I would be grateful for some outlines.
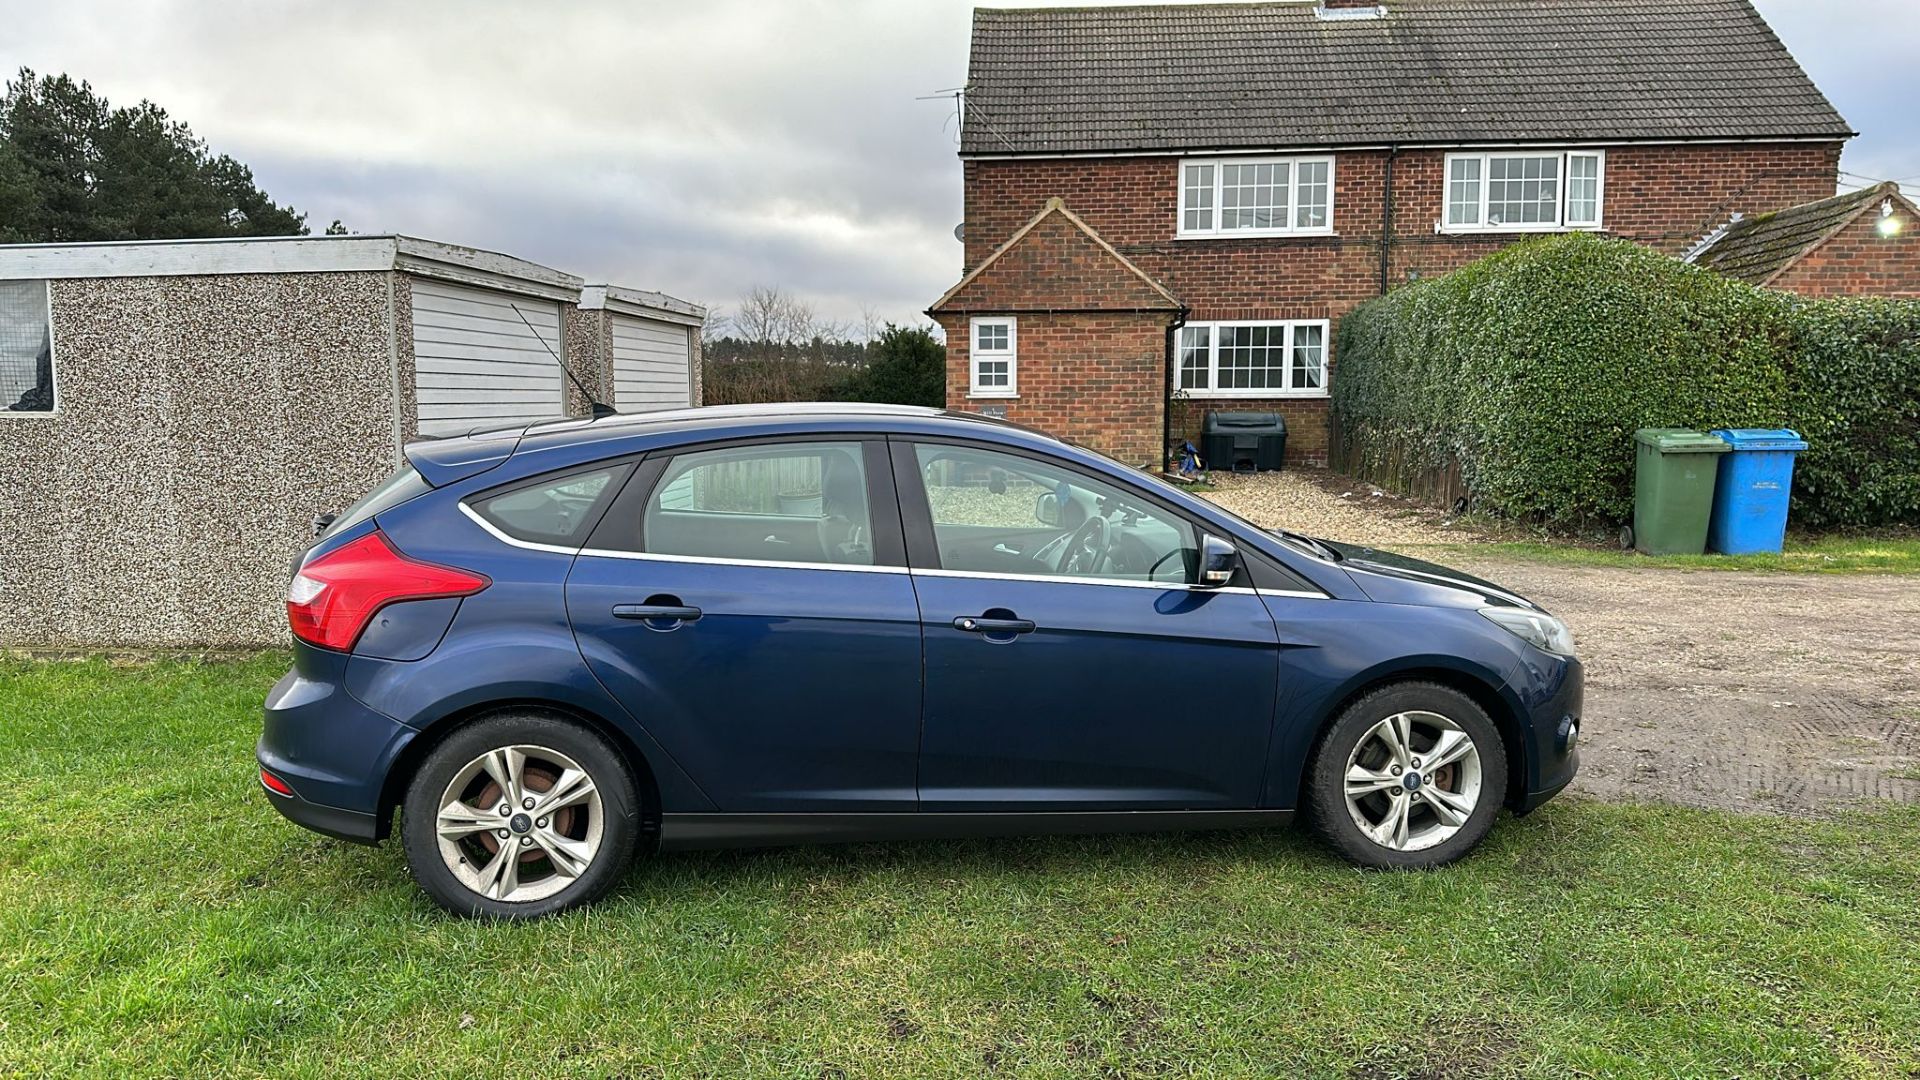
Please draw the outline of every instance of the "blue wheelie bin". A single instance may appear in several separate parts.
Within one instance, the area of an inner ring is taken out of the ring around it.
[[[1809,446],[1795,431],[1783,429],[1718,429],[1711,433],[1729,444],[1730,451],[1720,458],[1708,539],[1709,550],[1726,554],[1781,553],[1788,517],[1793,471],[1797,454]]]

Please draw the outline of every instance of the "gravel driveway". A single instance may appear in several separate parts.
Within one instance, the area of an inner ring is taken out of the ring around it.
[[[1571,625],[1588,668],[1583,768],[1573,790],[1611,799],[1645,799],[1708,807],[1813,814],[1884,800],[1920,803],[1920,577],[1566,567],[1452,552],[1435,558],[1509,586],[1548,607]],[[1257,522],[1421,555],[1421,545],[1472,541],[1435,523],[1434,515],[1361,486],[1346,500],[1297,472],[1223,478],[1212,498]]]

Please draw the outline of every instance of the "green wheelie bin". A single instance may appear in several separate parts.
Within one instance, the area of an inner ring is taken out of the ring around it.
[[[1636,477],[1632,547],[1646,554],[1704,554],[1715,491],[1719,456],[1729,451],[1728,443],[1710,434],[1686,429],[1652,428],[1636,430]]]

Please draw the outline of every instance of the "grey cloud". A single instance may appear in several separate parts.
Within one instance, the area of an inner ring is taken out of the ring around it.
[[[308,211],[317,227],[338,216],[360,231],[399,231],[506,251],[575,272],[728,306],[752,284],[781,284],[843,320],[869,305],[893,320],[911,320],[957,276],[961,178],[946,101],[916,98],[964,81],[970,4],[962,0],[599,0],[561,5],[451,0],[296,0],[271,4],[0,0],[0,63],[84,76],[115,100],[155,99],[222,150],[249,162],[267,191]],[[1912,58],[1920,55],[1920,23],[1911,0],[1849,0],[1842,20],[1830,0],[1758,0],[1759,7],[1863,136],[1848,152],[1846,168],[1875,177],[1920,176]]]

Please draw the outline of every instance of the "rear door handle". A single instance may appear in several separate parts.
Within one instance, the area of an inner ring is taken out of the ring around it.
[[[953,628],[966,632],[993,635],[1020,634],[1030,633],[1036,630],[1036,623],[1032,620],[1012,618],[963,617],[953,619]]]
[[[616,618],[649,621],[674,622],[691,622],[699,619],[703,613],[698,607],[675,605],[636,604],[623,604],[612,607],[612,613]]]

